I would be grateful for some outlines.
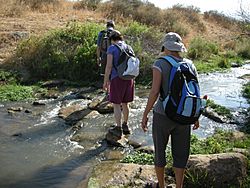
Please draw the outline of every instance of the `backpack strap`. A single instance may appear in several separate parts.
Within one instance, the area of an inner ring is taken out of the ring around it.
[[[181,64],[177,62],[173,57],[169,56],[164,56],[160,58],[163,59],[164,59],[174,67],[178,68],[180,65]]]
[[[171,88],[172,82],[174,78],[174,76],[173,72],[177,71],[174,69],[178,69],[180,67],[180,63],[179,63],[172,57],[168,55],[166,56],[160,57],[160,59],[163,59],[171,65],[171,68],[169,77],[168,94],[172,93],[171,92]],[[163,88],[161,88],[162,93],[161,91],[162,95],[163,93]],[[162,98],[164,98],[163,96]]]

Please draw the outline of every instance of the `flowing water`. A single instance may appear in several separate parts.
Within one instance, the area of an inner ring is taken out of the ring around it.
[[[113,123],[113,114],[95,116],[82,121],[83,127],[79,132],[84,136],[84,140],[80,144],[69,139],[74,135],[75,131],[69,126],[62,119],[58,117],[58,113],[62,105],[79,104],[86,105],[91,101],[85,100],[77,100],[68,96],[68,99],[45,100],[46,105],[34,106],[27,102],[8,102],[0,104],[0,188],[11,187],[11,188],[30,187],[34,188],[45,187],[59,187],[76,188],[81,182],[81,187],[86,187],[86,182],[93,166],[105,157],[105,152],[114,150],[107,146],[103,140],[104,136],[108,129]],[[200,75],[201,90],[204,95],[206,94],[218,104],[228,107],[236,114],[240,115],[240,112],[246,110],[249,106],[246,100],[241,95],[242,85],[247,82],[239,77],[246,74],[250,74],[250,64],[239,68],[233,68],[230,72],[222,73],[215,73],[207,75]],[[135,100],[131,105],[130,122],[133,132],[129,139],[135,140],[143,145],[152,145],[151,132],[151,128],[146,134],[141,130],[140,125],[142,114],[146,104],[148,94],[148,90],[137,90]],[[201,127],[193,133],[203,138],[213,133],[216,128],[221,128],[227,130],[236,129],[238,125],[230,124],[219,124],[203,116],[201,116]],[[7,112],[8,107],[21,107],[25,109],[20,112],[12,113]],[[152,121],[152,113],[149,119],[149,126]],[[26,109],[32,111],[32,113],[25,112]]]

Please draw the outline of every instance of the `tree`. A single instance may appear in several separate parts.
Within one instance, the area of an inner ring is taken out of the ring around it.
[[[238,15],[245,23],[250,24],[250,5],[249,0],[247,5],[246,3],[244,4],[242,0],[240,2],[240,10],[238,11]]]

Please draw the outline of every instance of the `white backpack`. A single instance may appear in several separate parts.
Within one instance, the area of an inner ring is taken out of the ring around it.
[[[118,44],[114,44],[119,48],[120,52],[120,54],[117,66],[114,66],[118,73],[118,76],[122,79],[126,80],[130,80],[133,79],[139,75],[139,68],[140,62],[138,58],[136,57],[135,56],[134,52],[131,46],[127,45],[125,49],[124,49],[120,46]]]

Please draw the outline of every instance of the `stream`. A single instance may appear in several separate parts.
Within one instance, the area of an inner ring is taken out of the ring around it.
[[[62,106],[68,106],[74,104],[86,105],[92,101],[85,99],[74,99],[69,92],[67,97],[50,100],[44,100],[45,105],[34,106],[29,102],[4,102],[0,103],[0,171],[0,188],[15,188],[30,187],[34,188],[47,187],[69,188],[86,187],[89,176],[94,166],[103,160],[105,160],[110,153],[115,153],[118,149],[108,146],[104,140],[106,131],[113,125],[113,114],[97,114],[90,118],[86,118],[80,122],[82,127],[78,132],[85,138],[81,143],[71,141],[72,136],[77,132],[72,127],[66,124],[64,120],[58,117],[58,113]],[[203,95],[206,95],[217,103],[230,109],[234,115],[243,120],[244,116],[242,114],[249,106],[246,99],[241,96],[242,85],[248,81],[240,78],[238,78],[246,74],[250,74],[250,64],[237,68],[233,68],[229,71],[224,73],[215,73],[199,76],[201,91]],[[146,146],[152,146],[152,137],[151,127],[149,126],[149,131],[145,133],[141,130],[140,125],[141,118],[147,102],[148,90],[137,89],[135,100],[130,106],[131,107],[129,124],[132,130],[131,139]],[[200,121],[201,127],[197,130],[192,132],[200,138],[204,138],[212,134],[218,128],[226,130],[234,130],[239,127],[235,124],[223,124],[217,123],[201,115]],[[9,107],[20,107],[24,108],[20,112],[8,113]],[[152,112],[149,119],[149,125],[152,123]]]

